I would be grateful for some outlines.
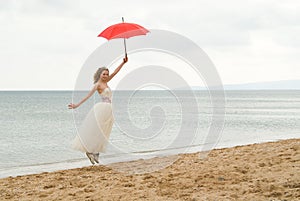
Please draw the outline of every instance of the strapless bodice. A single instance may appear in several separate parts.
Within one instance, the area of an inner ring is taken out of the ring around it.
[[[102,98],[102,102],[107,102],[111,103],[112,93],[112,92],[109,87],[105,88],[100,94],[101,98]]]

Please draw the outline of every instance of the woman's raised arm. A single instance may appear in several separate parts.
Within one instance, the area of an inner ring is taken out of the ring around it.
[[[128,61],[128,57],[126,56],[127,57],[123,58],[123,62],[118,66],[112,74],[110,74],[107,82],[108,82],[120,71],[124,64]]]

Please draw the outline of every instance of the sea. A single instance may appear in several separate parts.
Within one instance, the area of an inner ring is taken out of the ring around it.
[[[300,138],[300,90],[240,90],[225,91],[224,98],[216,104],[212,101],[212,94],[204,90],[197,90],[190,92],[182,91],[174,93],[163,90],[142,90],[140,91],[113,91],[113,106],[115,122],[113,126],[106,152],[101,155],[100,160],[103,165],[119,162],[143,159],[181,153],[189,153],[201,151],[208,151],[212,149],[297,138]],[[101,101],[98,94],[96,94],[76,110],[70,110],[67,105],[72,102],[77,102],[87,94],[83,91],[78,92],[70,91],[0,91],[0,178],[23,175],[89,166],[90,164],[84,153],[72,149],[71,144],[85,116],[95,103]],[[218,106],[218,110],[213,110]]]

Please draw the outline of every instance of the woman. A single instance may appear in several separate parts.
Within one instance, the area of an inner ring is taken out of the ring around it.
[[[123,60],[123,61],[115,70],[110,76],[109,74],[109,70],[104,67],[98,69],[94,75],[94,86],[90,92],[79,103],[75,104],[72,103],[68,105],[69,109],[74,109],[78,107],[82,104],[88,99],[97,91],[100,95],[102,99],[102,102],[95,104],[93,108],[88,113],[79,130],[77,135],[74,140],[72,146],[75,149],[86,153],[87,156],[92,164],[99,163],[99,152],[104,152],[109,138],[114,120],[113,118],[111,102],[112,93],[110,89],[107,84],[120,70],[123,66],[128,60],[127,55]]]

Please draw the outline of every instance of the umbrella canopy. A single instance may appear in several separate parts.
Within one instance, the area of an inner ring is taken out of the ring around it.
[[[148,30],[141,26],[137,24],[131,23],[126,23],[124,22],[124,18],[122,18],[122,23],[115,24],[110,26],[103,31],[97,36],[99,37],[103,37],[109,40],[117,38],[123,38],[124,40],[125,53],[125,57],[127,57],[126,43],[125,39],[127,39],[134,36],[145,35],[149,32]]]
[[[132,23],[128,23],[122,22],[124,23],[113,24],[115,25],[110,26],[103,31],[97,36],[99,37],[103,37],[107,39],[108,40],[118,38],[125,38],[127,39],[134,36],[142,35],[146,35],[149,31],[143,27],[137,24]]]

